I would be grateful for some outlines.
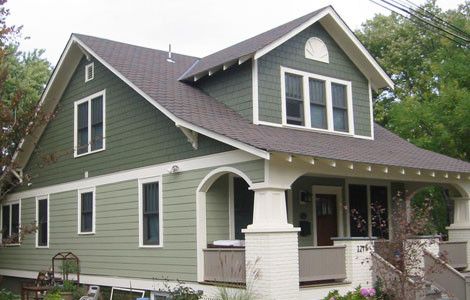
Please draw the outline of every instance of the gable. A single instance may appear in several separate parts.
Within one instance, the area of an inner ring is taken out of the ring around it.
[[[282,117],[281,92],[281,78],[280,67],[286,67],[297,70],[344,80],[351,82],[352,90],[353,111],[355,134],[363,136],[371,137],[372,133],[371,106],[369,95],[369,83],[367,79],[349,57],[338,45],[321,24],[317,22],[304,30],[258,59],[258,97],[259,121],[281,124]],[[319,61],[306,58],[305,53],[305,46],[308,40],[313,37],[318,37],[326,44],[329,56],[329,63]]]
[[[58,104],[56,115],[47,125],[29,161],[24,169],[24,174],[31,174],[31,188],[66,182],[84,178],[86,172],[91,177],[118,171],[171,161],[216,153],[233,149],[234,148],[199,134],[199,146],[196,151],[172,121],[116,76],[98,61],[93,59],[95,72],[93,80],[85,82],[85,65],[89,63],[84,56],[76,68]],[[102,90],[106,90],[106,150],[76,158],[73,157],[74,109],[74,102]]]

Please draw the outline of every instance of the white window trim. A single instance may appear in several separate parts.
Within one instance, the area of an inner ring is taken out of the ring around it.
[[[73,146],[74,152],[74,158],[75,158],[95,153],[100,152],[106,150],[106,89],[101,91],[74,102],[74,148]],[[91,100],[99,96],[103,96],[103,148],[91,151]],[[78,105],[79,105],[85,102],[89,102],[88,107],[88,151],[84,153],[80,154],[77,153],[78,145],[77,146],[78,140],[77,129],[78,115],[77,117],[78,109]]]
[[[139,248],[163,248],[163,211],[162,176],[157,176],[155,177],[144,178],[138,179],[138,205],[139,227]],[[144,245],[143,240],[143,217],[142,213],[143,205],[143,195],[142,190],[143,184],[150,183],[154,183],[152,182],[157,182],[159,186],[159,245]]]
[[[12,221],[12,205],[18,204],[19,206],[19,228],[18,239],[18,243],[13,243],[3,244],[3,232],[0,232],[0,244],[4,245],[5,247],[9,247],[20,246],[21,244],[21,199],[17,199],[19,200],[9,201],[5,202],[1,204],[0,211],[0,221],[1,227],[3,224],[3,208],[4,206],[8,206],[10,211],[9,216],[9,228],[10,232],[7,234],[11,235],[11,231],[12,227],[11,225]]]
[[[82,235],[94,235],[96,232],[96,201],[96,190],[96,187],[86,188],[78,190],[77,202],[78,206],[77,221],[77,234]],[[88,232],[82,232],[81,229],[81,195],[84,193],[89,193],[87,192],[92,192],[92,231]]]
[[[290,128],[305,129],[315,131],[333,133],[342,135],[353,136],[355,131],[354,126],[354,117],[352,101],[352,82],[316,74],[293,69],[281,66],[280,68],[281,78],[281,96],[282,126]],[[303,84],[304,122],[304,126],[289,124],[287,122],[286,107],[285,84],[285,74],[287,73],[302,76]],[[311,126],[310,107],[308,82],[309,78],[325,81],[325,85],[327,118],[327,129],[315,128]],[[348,132],[336,131],[334,130],[333,117],[333,107],[331,95],[331,83],[337,83],[346,86],[347,92],[348,127]]]
[[[94,62],[92,62],[88,64],[85,67],[85,82],[86,82],[90,81],[94,79]],[[89,79],[88,75],[88,72],[91,67],[91,76]]]
[[[47,244],[46,246],[42,246],[38,245],[39,240],[39,230],[36,230],[35,239],[35,247],[38,249],[48,249],[50,244],[50,199],[49,194],[46,195],[36,196],[35,200],[36,206],[35,213],[36,219],[36,223],[38,226],[39,220],[39,208],[38,204],[39,200],[43,200],[46,199],[47,201]]]

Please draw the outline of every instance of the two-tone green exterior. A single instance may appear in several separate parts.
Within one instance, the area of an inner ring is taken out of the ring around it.
[[[161,248],[139,248],[138,179],[96,186],[96,233],[92,235],[80,235],[77,228],[78,190],[49,194],[50,212],[49,248],[35,248],[35,234],[27,235],[20,246],[6,247],[0,250],[0,269],[27,271],[47,270],[50,266],[52,256],[61,251],[71,251],[80,258],[81,274],[88,275],[153,279],[176,279],[188,281],[196,281],[197,270],[196,257],[196,192],[201,180],[215,168],[201,169],[174,174],[166,174],[162,175],[163,213],[163,244]],[[246,174],[253,182],[264,181],[264,160],[254,160],[247,162],[228,165]],[[21,199],[21,224],[31,224],[36,220],[36,202],[34,197]],[[213,233],[219,224],[213,208],[210,204],[207,209],[208,219],[208,234]],[[220,177],[227,179],[227,175]]]
[[[198,138],[198,150],[193,149],[183,133],[175,125],[172,121],[100,63],[93,59],[95,71],[93,80],[85,82],[85,65],[89,63],[84,57],[76,69],[59,103],[54,117],[47,126],[24,172],[32,176],[30,189],[82,179],[85,172],[91,177],[134,168],[206,155],[232,150],[232,147],[201,135]],[[106,90],[106,150],[96,153],[75,158],[73,154],[74,142],[74,102],[103,90]],[[52,155],[53,159],[48,158]]]
[[[281,124],[282,117],[281,96],[281,66],[298,70],[344,80],[351,81],[352,87],[352,95],[355,135],[371,136],[371,118],[368,80],[354,64],[347,55],[336,43],[320,24],[315,23],[292,38],[260,58],[258,62],[258,94],[259,120],[279,124]],[[318,37],[326,44],[329,55],[329,64],[305,58],[305,47],[307,40],[312,37]]]

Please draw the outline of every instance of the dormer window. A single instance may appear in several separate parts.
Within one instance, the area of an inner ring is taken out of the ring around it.
[[[353,114],[352,105],[352,91],[351,82],[338,79],[282,67],[281,68],[282,79],[283,125],[314,129],[325,131],[354,134]]]
[[[74,137],[74,156],[76,157],[100,151],[105,149],[105,90],[97,93],[83,99],[75,102],[74,113],[75,124]]]
[[[94,63],[92,62],[85,66],[85,82],[87,82],[93,79],[94,79]]]

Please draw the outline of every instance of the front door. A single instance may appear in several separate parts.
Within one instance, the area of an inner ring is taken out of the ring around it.
[[[338,236],[338,232],[337,213],[337,194],[330,194],[317,193],[315,196],[316,218],[317,238],[317,246],[326,246],[333,245],[331,238]]]

